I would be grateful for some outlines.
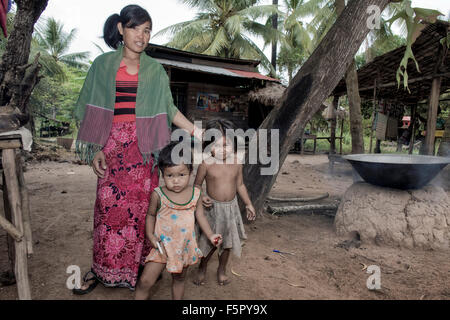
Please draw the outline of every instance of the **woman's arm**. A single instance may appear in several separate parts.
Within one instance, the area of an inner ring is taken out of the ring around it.
[[[202,131],[198,128],[194,130],[195,127],[193,123],[186,118],[179,110],[175,115],[172,121],[172,123],[176,125],[178,127],[187,131],[192,135],[193,135],[200,140],[201,140],[202,136]]]

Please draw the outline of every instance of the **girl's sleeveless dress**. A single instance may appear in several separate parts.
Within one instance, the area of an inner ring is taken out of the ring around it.
[[[138,147],[134,109],[135,105],[138,80],[138,75],[131,75],[127,73],[125,65],[123,61],[117,73],[116,82],[116,94],[115,115],[110,134],[106,144],[103,149],[108,169],[103,179],[98,179],[96,200],[94,213],[93,250],[93,262],[91,270],[99,281],[109,287],[127,287],[134,290],[140,265],[144,265],[145,258],[151,249],[150,243],[145,236],[145,219],[149,204],[150,195],[154,188],[158,186],[159,181],[156,167],[152,170],[152,161],[144,166],[142,156]]]
[[[154,234],[162,242],[167,258],[159,253],[158,248],[153,248],[145,261],[150,262],[166,263],[166,269],[171,273],[181,273],[184,267],[191,265],[196,264],[203,255],[198,246],[196,241],[195,224],[195,209],[201,193],[199,188],[193,187],[191,200],[184,204],[179,204],[172,201],[165,194],[160,187],[155,189],[160,198],[160,208],[157,213]]]

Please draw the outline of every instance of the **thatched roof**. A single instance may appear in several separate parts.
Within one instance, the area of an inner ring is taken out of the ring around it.
[[[412,47],[413,52],[417,60],[421,72],[418,72],[413,61],[411,59],[408,65],[409,87],[411,93],[404,89],[402,83],[399,89],[396,77],[396,73],[406,49],[405,45],[401,47],[376,58],[372,62],[367,64],[358,70],[359,94],[364,99],[373,100],[374,83],[377,78],[377,97],[389,100],[394,100],[408,104],[414,104],[425,99],[429,98],[433,78],[438,75],[442,77],[441,92],[444,92],[450,89],[450,51],[449,49],[443,63],[438,70],[439,47],[442,47],[441,40],[445,37],[450,29],[450,23],[438,20],[436,23],[426,25]],[[341,96],[346,94],[346,86],[345,79],[342,79],[331,95]]]
[[[276,83],[272,82],[268,82],[265,87],[258,89],[253,90],[249,92],[248,97],[249,101],[256,102],[266,106],[275,107],[279,107],[284,93],[286,89],[283,85]],[[332,104],[325,101],[324,102],[321,107],[316,113],[321,113],[326,120],[330,120],[329,116],[331,111],[330,108],[332,108]],[[338,119],[346,118],[348,116],[348,112],[343,108],[339,106],[339,110],[336,110],[335,113]]]
[[[282,85],[274,82],[267,82],[266,86],[262,88],[250,91],[248,95],[249,101],[257,102],[264,105],[269,106],[276,106],[280,103],[286,88]]]

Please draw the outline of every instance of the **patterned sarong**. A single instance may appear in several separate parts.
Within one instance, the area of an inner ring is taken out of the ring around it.
[[[158,171],[156,167],[151,174],[152,161],[146,165],[143,165],[143,159],[138,147],[135,122],[118,122],[112,124],[111,132],[103,151],[105,153],[108,169],[104,179],[98,179],[94,217],[93,254],[93,261],[92,270],[100,282],[109,287],[127,287],[133,290],[136,285],[139,266],[144,264],[145,258],[151,250],[150,243],[145,235],[145,219],[149,204],[150,195],[154,188],[158,186]]]

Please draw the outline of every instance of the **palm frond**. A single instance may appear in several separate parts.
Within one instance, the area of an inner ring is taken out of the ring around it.
[[[244,9],[237,12],[238,15],[248,17],[254,20],[265,17],[271,16],[275,14],[279,14],[280,15],[284,13],[278,9],[277,6],[273,5],[261,5],[259,6],[254,6],[247,8]]]
[[[251,48],[256,52],[258,57],[260,60],[262,65],[270,74],[275,75],[276,73],[271,63],[264,53],[251,39],[244,35],[242,35],[242,37],[249,48]],[[242,58],[248,58],[247,54],[246,56],[244,52]]]
[[[93,46],[97,46],[96,47],[100,52],[100,53],[104,54],[102,53],[106,53],[105,52],[101,46],[94,42],[91,43],[95,45]]]
[[[195,19],[188,21],[181,22],[167,27],[157,32],[153,37],[154,38],[159,36],[163,36],[168,34],[173,35],[183,30],[188,27],[191,28],[196,29],[196,28],[200,29],[209,23],[209,19],[201,18],[203,19]]]
[[[224,48],[226,48],[229,44],[229,42],[225,28],[221,27],[217,32],[215,35],[214,39],[211,43],[209,47],[203,52],[203,54],[214,55],[220,55],[220,54]]]

